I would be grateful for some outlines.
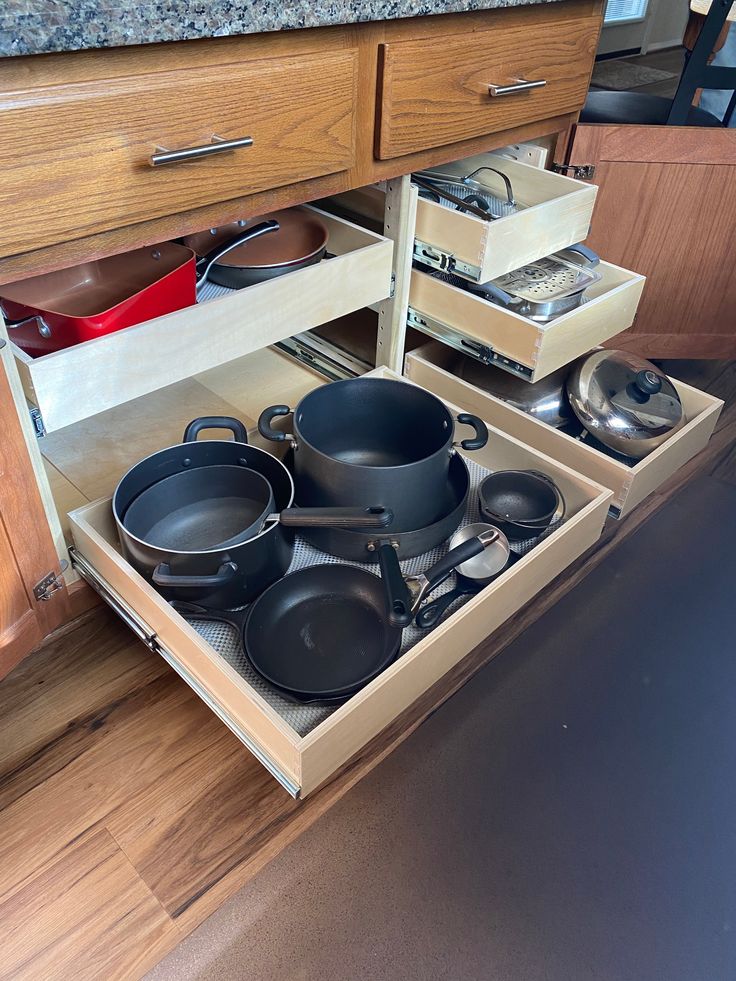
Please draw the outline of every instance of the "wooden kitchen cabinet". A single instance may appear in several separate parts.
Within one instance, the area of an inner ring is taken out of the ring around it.
[[[17,414],[6,365],[13,366],[6,349],[0,358],[0,419],[2,423],[2,438],[0,442],[0,678],[6,674],[51,631],[69,617],[71,610],[46,512],[20,420]]]
[[[529,445],[524,433],[496,428],[479,466],[544,469],[562,486],[569,510],[562,525],[429,635],[415,639],[390,668],[323,720],[303,731],[248,679],[241,648],[234,662],[183,618],[121,557],[108,501],[123,472],[148,454],[179,442],[191,417],[218,414],[241,418],[256,444],[258,412],[273,401],[294,405],[305,392],[342,374],[344,358],[294,366],[268,347],[370,307],[376,317],[376,371],[392,377],[417,371],[417,361],[403,365],[407,330],[450,332],[448,345],[477,345],[477,353],[528,379],[539,378],[631,324],[644,282],[640,274],[603,262],[603,278],[584,307],[541,328],[433,276],[445,268],[477,280],[584,238],[596,192],[579,182],[512,164],[522,210],[491,228],[418,198],[408,176],[414,169],[472,158],[515,140],[563,132],[584,100],[601,18],[601,0],[567,0],[553,4],[306,31],[43,58],[29,79],[27,59],[0,63],[0,151],[16,206],[0,238],[0,283],[289,206],[329,197],[380,183],[377,229],[328,209],[329,257],[315,265],[239,291],[217,289],[192,307],[34,360],[12,346],[12,332],[0,325],[10,383],[0,402],[16,441],[22,479],[0,474],[0,557],[4,558],[3,647],[8,668],[76,608],[89,582],[151,650],[165,659],[293,795],[311,793],[363,751],[368,743],[451,672],[464,656],[597,539],[613,497],[610,485],[554,456],[555,449]],[[171,149],[204,139],[209,128],[220,137],[253,136],[254,146],[220,157],[196,159],[158,171],[146,162],[158,139]],[[78,508],[59,500],[74,566],[49,600],[33,594],[44,575],[58,576],[67,549],[41,455],[83,501]],[[649,490],[696,449],[718,407],[702,406],[703,417],[674,454],[664,450],[639,486]],[[478,105],[476,87],[490,69],[489,83],[522,73],[546,72],[548,85]],[[37,122],[55,151],[34,170],[18,152],[18,141]],[[457,379],[442,376],[440,396],[456,409],[477,396]],[[419,232],[441,265],[412,273]],[[422,95],[416,80],[436,70],[419,125],[411,118]],[[32,209],[32,189],[49,197],[45,222]],[[25,398],[37,407],[38,444],[31,436]],[[84,193],[86,174],[93,175],[88,208],[72,206]],[[263,104],[243,95],[263,85]],[[176,93],[198,111],[180,112]],[[229,123],[220,133],[217,114]]]

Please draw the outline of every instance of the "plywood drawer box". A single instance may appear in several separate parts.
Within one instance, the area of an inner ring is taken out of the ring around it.
[[[549,9],[512,26],[499,16],[498,25],[486,30],[447,36],[387,42],[379,47],[379,114],[376,151],[379,159],[388,159],[433,147],[441,146],[577,110],[584,104],[593,63],[600,25],[598,16],[567,17],[563,10]],[[519,81],[538,84],[524,87]]]
[[[3,174],[3,221],[0,230],[0,257],[276,187],[348,169],[354,161],[354,105],[357,77],[357,51],[340,49],[292,56],[142,73],[74,84],[33,87],[3,94],[0,115],[0,168]],[[207,146],[216,137],[224,141],[250,137],[253,144],[228,152],[151,167],[150,160],[157,151]]]
[[[417,269],[412,270],[409,301],[408,325],[463,351],[471,350],[484,359],[501,365],[531,381],[538,380],[629,327],[633,321],[644,284],[643,276],[602,261],[596,268],[602,275],[601,280],[586,291],[587,302],[546,324],[540,324]]]
[[[444,399],[450,394],[466,407],[499,428],[612,490],[611,514],[622,518],[708,444],[723,405],[722,401],[682,382],[672,379],[682,401],[687,421],[686,425],[669,440],[633,466],[629,466],[591,446],[551,427],[477,387],[459,378],[451,372],[459,357],[453,350],[439,343],[430,343],[409,353],[406,358],[406,376]]]
[[[569,519],[552,535],[420,641],[364,689],[302,736],[174,610],[120,557],[109,498],[80,508],[69,515],[81,572],[95,582],[107,599],[113,602],[149,645],[160,653],[293,794],[306,795],[322,784],[485,638],[599,538],[608,508],[611,492],[498,430],[491,429],[488,447],[472,456],[481,466],[497,468],[535,467],[547,471],[558,483],[567,499]],[[461,387],[447,387],[451,402],[461,394]],[[395,377],[386,369],[377,369],[378,376]]]
[[[38,408],[45,432],[56,430],[130,400],[222,364],[295,334],[319,325],[387,297],[390,291],[393,245],[388,239],[343,220],[319,212],[329,229],[329,249],[334,257],[290,274],[230,294],[42,357],[32,358],[13,345],[16,361],[27,397]]]
[[[492,154],[483,154],[440,168],[442,172],[463,177],[481,167],[492,167],[506,174],[512,185],[514,197],[520,207],[518,213],[488,221],[421,197],[417,204],[415,256],[419,261],[481,283],[488,281],[585,239],[588,234],[597,191],[597,186]],[[506,191],[501,178],[487,171],[478,177],[497,197],[505,201]]]

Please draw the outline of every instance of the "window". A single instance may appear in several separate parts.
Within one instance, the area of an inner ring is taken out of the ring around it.
[[[646,14],[649,0],[608,0],[604,20],[605,25],[623,24],[643,20]]]

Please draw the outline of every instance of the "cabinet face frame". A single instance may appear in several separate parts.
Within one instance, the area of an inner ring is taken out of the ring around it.
[[[443,345],[432,342],[408,353],[406,357],[406,374],[408,378],[428,389],[441,398],[450,392],[463,400],[463,405],[508,433],[612,490],[611,515],[621,519],[707,445],[716,424],[724,402],[676,379],[671,379],[681,398],[687,420],[686,425],[667,441],[642,460],[630,467],[598,450],[555,429],[458,377],[449,370],[455,354]]]
[[[256,754],[290,792],[304,796],[322,784],[497,627],[535,595],[600,536],[611,496],[610,491],[494,428],[487,448],[472,455],[483,466],[531,467],[543,469],[559,483],[572,514],[565,524],[492,584],[468,602],[306,736],[300,738],[277,714],[142,577],[125,562],[120,553],[108,498],[72,511],[70,518],[76,548],[82,559],[109,588],[141,638],[153,648],[157,649],[205,701]],[[378,368],[372,375],[407,381],[386,368]]]

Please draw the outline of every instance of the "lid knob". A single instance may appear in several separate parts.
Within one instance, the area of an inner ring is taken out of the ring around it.
[[[636,377],[635,384],[641,391],[647,395],[653,395],[659,393],[662,387],[662,380],[655,372],[649,369],[645,369],[638,372]]]

